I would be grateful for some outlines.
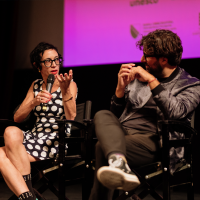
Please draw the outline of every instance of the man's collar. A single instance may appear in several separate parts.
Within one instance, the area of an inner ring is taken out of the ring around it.
[[[169,82],[175,78],[179,72],[180,68],[178,67],[176,67],[176,68],[169,77],[165,78],[157,78],[159,82],[165,83]]]

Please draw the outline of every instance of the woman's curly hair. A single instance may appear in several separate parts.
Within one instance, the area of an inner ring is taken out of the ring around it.
[[[168,59],[168,63],[172,66],[174,66],[179,65],[181,61],[182,55],[183,50],[182,43],[178,35],[169,30],[166,30],[162,29],[160,30],[156,30],[149,33],[148,35],[144,36],[143,36],[141,40],[137,42],[136,46],[139,47],[140,50],[144,49],[148,55],[155,55],[155,57],[165,57]]]
[[[33,50],[30,54],[30,61],[33,67],[34,68],[38,70],[39,68],[41,71],[41,67],[40,62],[45,50],[53,49],[57,52],[60,59],[62,59],[61,53],[60,55],[57,48],[58,47],[56,47],[51,44],[44,42],[40,42]]]

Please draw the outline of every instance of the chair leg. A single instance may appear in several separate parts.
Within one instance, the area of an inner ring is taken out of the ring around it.
[[[44,184],[37,189],[38,192],[42,194],[43,193],[48,189],[48,185],[46,183]]]
[[[124,192],[114,200],[125,200],[130,197],[134,196],[135,199],[132,200],[142,200],[136,195],[134,190],[128,192]],[[137,196],[138,198],[139,199],[136,198]]]
[[[164,197],[163,197],[156,192],[154,191],[150,191],[150,195],[156,200],[164,200]]]
[[[91,168],[91,166],[88,170],[88,168],[85,169],[85,173],[84,177],[85,176],[82,182],[82,200],[88,200],[90,195],[93,181],[93,174],[94,172]]]
[[[167,180],[165,183],[164,181],[163,192],[163,200],[170,200],[170,190],[169,183]]]
[[[188,183],[187,192],[187,200],[194,200],[194,188],[193,184],[194,186],[193,181],[193,172],[192,161],[191,161],[190,165],[191,163],[190,173],[190,177],[188,181],[189,182],[191,183],[189,185]],[[191,155],[191,160],[192,160],[192,156]]]
[[[149,194],[149,190],[148,189],[144,189],[143,191],[138,194],[138,196],[142,199],[143,199]]]
[[[114,189],[113,196],[112,200],[116,200],[120,195],[119,190],[116,189],[115,191]]]
[[[134,193],[131,197],[132,200],[141,200],[141,198],[135,194]]]
[[[149,187],[145,189],[141,192],[138,194],[138,198],[139,196],[142,200],[143,199],[149,194],[156,200],[163,200],[163,197],[155,191],[155,189],[148,184],[146,185],[149,186]]]
[[[38,199],[39,200],[46,200],[34,187],[33,189],[35,194]]]
[[[60,200],[64,200],[66,199],[65,194],[65,161],[64,163],[65,157],[65,123],[61,122],[63,123],[59,123],[59,155],[58,162],[59,166],[58,170],[59,186],[58,185],[59,190],[58,199]]]
[[[187,200],[194,200],[194,191],[193,182],[191,182],[188,186],[187,196]]]
[[[143,199],[149,194],[156,200],[163,200],[163,197],[159,194],[157,193],[155,189],[157,188],[155,187],[157,187],[161,184],[157,184],[156,186],[152,186],[150,183],[145,180],[144,179],[144,183],[143,184],[144,188],[138,195],[139,198]]]

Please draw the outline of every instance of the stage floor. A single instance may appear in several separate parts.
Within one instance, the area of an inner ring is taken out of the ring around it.
[[[78,183],[73,185],[67,186],[66,187],[66,196],[71,200],[81,200],[81,191],[82,193],[81,183]],[[12,193],[7,186],[3,180],[1,178],[0,183],[0,200],[8,200]],[[171,200],[187,200],[187,196],[185,192],[181,191],[172,191],[172,196]],[[48,190],[43,193],[44,197],[48,200],[55,200],[59,199],[50,191]],[[199,200],[200,198],[200,194],[195,193],[195,200]],[[144,199],[147,200],[152,200],[154,199],[150,196],[148,196]],[[37,188],[37,185],[36,186]]]

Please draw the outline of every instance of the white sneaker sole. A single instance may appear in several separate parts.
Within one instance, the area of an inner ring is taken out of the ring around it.
[[[140,182],[137,176],[132,174],[128,174],[117,168],[113,168],[106,166],[102,167],[97,171],[97,177],[100,182],[106,187],[110,189],[121,189],[125,191],[129,191],[134,189],[140,185]]]

